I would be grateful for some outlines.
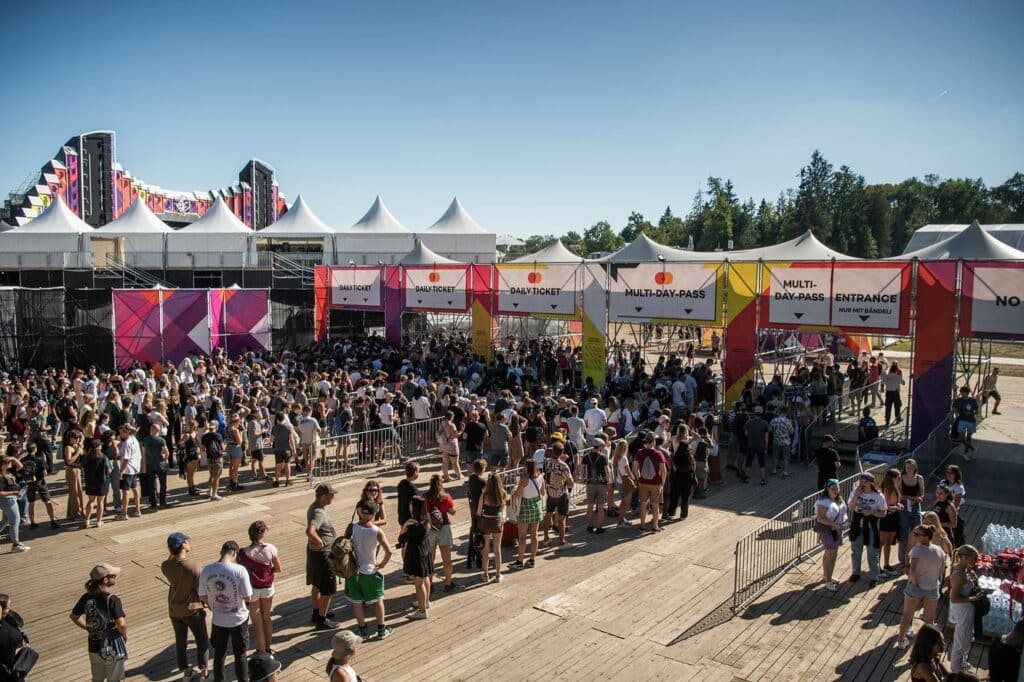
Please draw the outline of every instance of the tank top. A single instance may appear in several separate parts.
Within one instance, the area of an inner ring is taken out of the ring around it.
[[[349,665],[333,665],[329,674],[328,681],[333,680],[335,672],[340,669],[344,672],[349,682],[357,682],[358,677],[353,668]]]
[[[527,484],[522,494],[523,499],[532,499],[539,498],[543,483],[543,477],[538,477],[534,479],[527,479]]]
[[[502,507],[501,505],[488,505],[484,504],[482,507],[482,514],[483,516],[492,518],[499,517],[501,513]]]
[[[908,486],[901,475],[901,493],[905,501],[905,507],[906,511],[913,513],[920,511],[920,502],[905,499],[909,496],[917,497],[922,495],[920,480],[915,477],[915,482],[913,486]]]
[[[374,575],[377,571],[375,559],[378,533],[378,527],[373,524],[367,527],[357,524],[353,524],[352,541],[358,566],[358,572],[367,575]]]

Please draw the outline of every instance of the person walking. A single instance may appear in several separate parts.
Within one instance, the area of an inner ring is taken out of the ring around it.
[[[827,481],[820,496],[815,503],[815,529],[823,549],[822,566],[826,589],[832,592],[838,591],[838,584],[833,578],[835,565],[838,551],[842,544],[843,534],[848,524],[848,507],[841,494],[838,480],[833,478]]]
[[[169,535],[166,543],[170,555],[161,563],[161,571],[168,582],[168,612],[175,638],[175,651],[178,668],[186,681],[192,679],[197,670],[188,664],[187,655],[188,635],[190,631],[195,642],[198,674],[205,679],[208,673],[208,660],[209,640],[204,605],[198,594],[199,580],[201,572],[197,563],[189,557],[191,550],[189,537],[180,531]]]
[[[276,574],[281,572],[282,566],[276,546],[265,542],[268,526],[261,520],[257,520],[248,527],[250,545],[239,550],[238,561],[248,572],[253,592],[249,607],[257,651],[272,654],[271,645],[273,632],[271,614],[275,589],[274,583]]]
[[[390,636],[392,629],[386,626],[384,598],[384,578],[380,571],[387,565],[392,555],[392,551],[384,530],[373,524],[373,519],[378,510],[378,505],[371,500],[361,500],[357,506],[358,523],[352,525],[352,544],[357,566],[357,573],[345,580],[345,593],[352,603],[354,613],[361,637],[366,638],[369,632],[365,619],[365,608],[370,607],[374,610],[377,626],[377,639],[382,640]],[[376,558],[379,550],[383,551],[383,558],[379,563]]]
[[[916,609],[923,607],[923,621],[928,624],[934,624],[935,620],[941,582],[944,576],[946,555],[938,546],[931,544],[934,536],[934,530],[928,526],[918,525],[912,531],[916,541],[908,554],[907,562],[908,580],[904,590],[904,605],[896,645],[898,649],[908,648],[913,633],[910,628]]]
[[[311,586],[312,612],[310,622],[319,630],[328,630],[337,626],[330,618],[334,615],[329,610],[331,597],[337,590],[337,580],[328,563],[329,552],[336,537],[336,531],[325,508],[334,501],[335,489],[330,484],[322,483],[316,487],[314,501],[307,510],[306,517],[307,521],[306,532],[307,541],[306,558],[306,584]]]
[[[996,415],[1000,415],[999,408],[1001,401],[1001,396],[997,388],[997,384],[1000,370],[996,367],[992,369],[991,373],[985,376],[981,384],[981,404],[986,407],[990,397],[994,402],[991,414]]]
[[[501,539],[505,516],[505,510],[508,500],[508,496],[504,489],[503,476],[499,473],[491,473],[486,483],[478,504],[477,514],[479,518],[479,530],[483,535],[482,566],[484,583],[488,583],[490,579],[489,568],[492,549],[494,556],[494,574],[496,583],[502,582]]]
[[[880,545],[879,520],[887,515],[887,506],[875,483],[874,475],[869,472],[865,472],[860,475],[858,484],[850,496],[848,507],[851,513],[851,526],[849,535],[852,545],[851,555],[852,567],[850,582],[860,581],[862,565],[861,561],[866,547],[869,570],[869,587],[875,587],[880,573],[879,561],[880,557]]]
[[[248,574],[245,569],[236,563],[239,546],[236,541],[227,541],[222,545],[219,560],[204,567],[201,572],[197,592],[200,600],[212,609],[212,630],[210,638],[214,653],[214,682],[221,682],[224,678],[224,666],[229,640],[232,647],[236,680],[248,680],[247,652],[248,644],[248,632],[247,623],[249,618],[248,603],[252,598],[252,589]]]
[[[0,461],[0,508],[3,514],[3,523],[0,529],[7,528],[12,544],[11,553],[21,553],[29,551],[30,547],[20,542],[21,515],[18,505],[18,499],[21,495],[21,489],[14,474],[15,471],[20,471],[22,467],[20,460],[12,456],[4,456]]]
[[[978,401],[970,395],[970,389],[967,385],[959,389],[959,396],[953,403],[953,410],[956,416],[956,431],[958,438],[964,445],[964,452],[962,457],[965,462],[970,462],[971,458],[967,454],[975,449],[972,442],[973,435],[977,429],[977,415],[979,411]]]
[[[118,682],[125,679],[125,663],[127,656],[127,620],[121,599],[112,592],[121,569],[105,563],[92,567],[85,587],[86,592],[78,599],[70,614],[71,622],[87,632],[87,649],[89,654],[92,682]],[[118,646],[107,647],[108,641]]]
[[[420,620],[428,617],[432,577],[434,572],[432,556],[427,538],[428,525],[426,519],[424,501],[419,495],[414,495],[408,502],[406,516],[398,540],[398,546],[403,549],[403,571],[405,575],[411,577],[414,583],[418,609],[407,617],[413,620]]]
[[[444,575],[444,593],[452,592],[456,585],[453,579],[452,551],[453,537],[451,522],[451,518],[456,513],[454,501],[451,495],[445,491],[441,475],[435,473],[431,478],[428,491],[425,497],[425,509],[429,526],[427,536],[432,558],[439,547],[441,555]]]

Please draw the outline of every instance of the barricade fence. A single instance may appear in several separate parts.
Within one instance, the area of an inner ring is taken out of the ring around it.
[[[439,455],[437,438],[444,420],[442,416],[364,431],[348,433],[320,440],[309,479],[311,486],[328,479],[341,477],[347,474],[364,474],[375,471],[399,468],[408,461],[425,459]]]
[[[816,491],[789,506],[737,542],[735,549],[735,568],[732,610],[739,613],[770,587],[793,565],[814,553],[820,548],[819,539],[813,529],[815,514],[815,503],[822,493]],[[906,458],[915,458],[920,472],[927,477],[941,467],[948,457],[951,449],[950,431],[951,421],[948,417],[917,448],[890,464],[881,464],[865,470],[857,463],[858,473],[839,482],[840,492],[844,500],[849,498],[862,471],[869,471],[878,478],[891,466],[899,467]]]

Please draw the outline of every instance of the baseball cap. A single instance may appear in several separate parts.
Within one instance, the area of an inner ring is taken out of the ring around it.
[[[834,485],[838,485],[839,483],[838,479],[834,478],[831,478],[826,481],[826,487],[830,487]]]
[[[248,665],[249,679],[253,682],[261,682],[268,680],[282,669],[283,664],[268,653],[259,651],[249,658]]]
[[[109,576],[117,576],[121,571],[120,567],[115,567],[108,563],[102,563],[93,567],[90,572],[90,579],[96,581],[101,580]]]
[[[173,552],[176,552],[180,550],[184,543],[190,539],[187,535],[181,532],[174,532],[168,536],[167,541],[168,549]]]
[[[859,475],[859,480],[864,481],[869,481],[874,482],[875,478],[873,474],[869,472],[864,472]]]
[[[834,436],[826,434],[822,438],[823,441],[828,441],[833,442],[835,441]]]
[[[371,500],[362,500],[358,505],[359,511],[364,513],[371,514],[376,514],[379,508],[375,502]]]
[[[335,490],[332,485],[326,483],[322,483],[316,487],[315,492],[316,497],[334,494]]]
[[[557,432],[552,433],[550,437],[552,441],[556,441],[564,443],[565,441],[565,436],[559,431],[555,431]]]

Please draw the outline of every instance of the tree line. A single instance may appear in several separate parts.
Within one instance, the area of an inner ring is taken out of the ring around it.
[[[835,250],[860,258],[883,258],[901,254],[915,230],[927,224],[969,223],[974,220],[991,224],[1024,222],[1024,173],[1018,172],[998,187],[988,188],[982,179],[959,178],[943,179],[935,175],[910,178],[896,184],[867,184],[864,177],[845,165],[836,168],[816,149],[807,165],[800,170],[798,188],[783,190],[775,200],[740,201],[730,180],[711,176],[698,191],[689,212],[681,218],[668,206],[655,224],[638,212],[632,212],[623,227],[616,229],[605,219],[581,231],[572,230],[560,237],[566,247],[581,257],[612,252],[643,234],[664,245],[705,251],[743,249],[777,244],[812,230],[818,239]],[[554,239],[554,235],[536,235],[527,239],[524,245],[509,249],[509,258],[535,252]]]

